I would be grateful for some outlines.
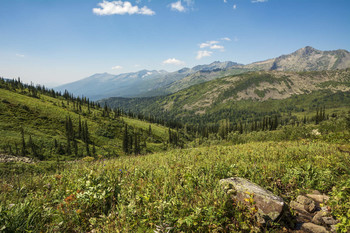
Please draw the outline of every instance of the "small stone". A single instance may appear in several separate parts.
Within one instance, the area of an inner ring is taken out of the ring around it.
[[[308,211],[306,210],[304,205],[299,203],[300,202],[292,201],[290,203],[290,207],[298,212],[305,214],[308,214]]]
[[[328,232],[325,227],[321,226],[311,223],[303,223],[301,227],[301,229],[307,232],[314,233],[328,233]]]
[[[321,193],[317,190],[311,190],[311,194],[321,195]]]
[[[336,220],[332,217],[322,217],[323,222],[328,225],[335,225],[339,222]]]
[[[301,204],[304,205],[304,209],[309,212],[311,213],[315,211],[316,207],[316,205],[314,201],[314,200],[311,199],[305,196],[301,195],[298,196],[296,201]]]
[[[322,194],[324,195],[312,194],[307,194],[307,198],[308,197],[319,203],[323,203],[328,201],[329,200],[329,196]]]
[[[312,222],[313,223],[318,225],[322,225],[323,224],[323,220],[322,218],[327,215],[327,212],[322,210],[318,212],[317,212],[315,216],[313,217]]]
[[[314,201],[309,198],[302,195],[299,195],[296,200],[297,202],[304,205],[308,205],[312,203]]]
[[[316,210],[316,206],[315,202],[310,203],[307,207],[308,207],[307,211],[308,209],[308,212],[312,213]]]
[[[330,226],[331,232],[337,232],[337,226],[336,225],[332,225]]]

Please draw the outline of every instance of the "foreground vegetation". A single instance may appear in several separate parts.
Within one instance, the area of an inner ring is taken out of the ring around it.
[[[238,176],[247,178],[283,197],[287,202],[309,189],[314,189],[330,194],[333,214],[340,220],[339,230],[349,231],[350,179],[350,155],[339,150],[339,145],[318,141],[301,140],[293,142],[258,142],[232,146],[215,146],[176,150],[144,156],[121,157],[116,159],[83,160],[65,164],[56,170],[36,173],[34,168],[28,173],[2,175],[1,179],[0,206],[0,229],[5,232],[44,231],[69,232],[86,232],[94,229],[98,232],[152,232],[157,229],[161,232],[171,229],[175,232],[202,232],[259,231],[259,224],[253,219],[254,211],[229,200],[224,194],[218,181],[223,178]],[[287,226],[281,222],[269,229],[270,232]],[[26,166],[40,167],[41,163]],[[350,148],[343,145],[342,149]]]

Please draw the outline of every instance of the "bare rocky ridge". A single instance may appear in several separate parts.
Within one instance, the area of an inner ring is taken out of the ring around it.
[[[287,55],[283,55],[279,57],[260,62],[253,63],[245,66],[247,68],[255,68],[261,70],[293,71],[306,71],[327,70],[344,69],[350,67],[350,53],[345,50],[323,51],[315,49],[309,46],[307,46]]]

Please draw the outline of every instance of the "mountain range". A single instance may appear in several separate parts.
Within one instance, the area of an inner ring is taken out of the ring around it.
[[[205,122],[216,122],[217,119],[224,119],[227,117],[234,120],[235,115],[239,116],[243,115],[247,117],[270,115],[273,113],[284,113],[288,114],[289,111],[297,112],[310,111],[320,106],[327,106],[327,108],[350,107],[350,69],[341,69],[343,70],[321,71],[305,71],[301,72],[281,71],[254,71],[238,75],[227,76],[203,83],[195,85],[172,94],[165,96],[134,98],[127,98],[115,97],[101,100],[101,104],[107,103],[108,106],[146,115],[150,114],[167,119],[171,119],[178,120],[182,122],[195,123],[201,119]]]
[[[245,65],[230,61],[222,62],[216,61],[207,65],[199,65],[192,68],[184,68],[174,72],[169,72],[162,70],[143,70],[136,72],[114,75],[106,73],[96,74],[81,80],[56,87],[55,90],[62,91],[66,90],[79,96],[85,96],[93,100],[97,100],[110,97],[148,97],[171,94],[189,87],[193,85],[198,84],[222,77],[227,76],[240,74],[252,71],[313,71],[342,69],[350,67],[350,53],[345,50],[321,51],[308,46],[287,55],[283,55],[276,58],[266,60]]]

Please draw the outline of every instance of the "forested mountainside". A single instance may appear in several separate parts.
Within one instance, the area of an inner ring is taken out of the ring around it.
[[[325,106],[328,108],[349,107],[350,89],[350,69],[345,70],[323,71],[293,72],[275,71],[263,71],[251,72],[238,75],[224,77],[190,87],[171,95],[148,98],[111,98],[101,101],[102,104],[106,103],[109,107],[116,107],[137,113],[150,114],[194,124],[201,122],[204,124],[209,122],[213,123],[219,120],[228,118],[232,121],[247,120],[245,119],[254,120],[263,116],[277,114],[281,115],[286,114],[291,111],[304,112],[310,111],[314,112],[317,107]]]
[[[99,104],[84,98],[75,97],[68,92],[62,93],[39,86],[26,85],[17,80],[10,80],[0,79],[0,149],[3,153],[28,156],[41,160],[70,159],[101,155],[108,156],[117,156],[130,153],[143,154],[166,149],[167,137],[171,130],[161,124],[151,123],[144,120],[138,120],[117,109],[101,108]],[[157,119],[151,119],[154,123]]]

